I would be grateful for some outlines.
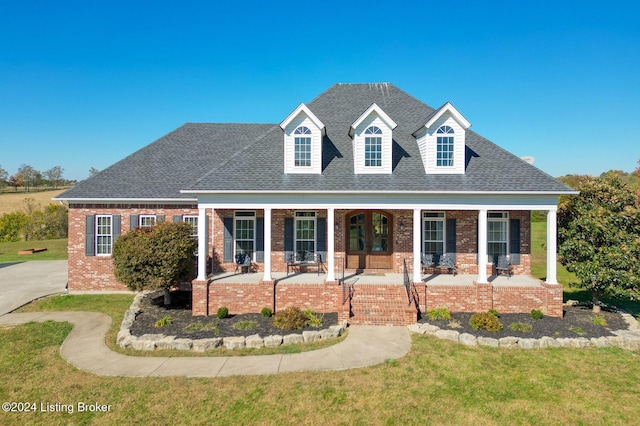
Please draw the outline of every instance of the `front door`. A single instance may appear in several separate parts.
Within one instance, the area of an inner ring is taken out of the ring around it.
[[[348,237],[347,246],[347,268],[352,269],[392,269],[392,236],[391,215],[385,212],[379,211],[360,211],[351,213],[347,217],[347,233]]]

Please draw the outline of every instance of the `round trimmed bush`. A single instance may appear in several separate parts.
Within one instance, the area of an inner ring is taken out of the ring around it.
[[[488,312],[486,313],[477,313],[472,316],[470,320],[470,324],[472,328],[476,330],[481,330],[479,329],[495,332],[499,331],[503,329],[503,325],[500,321],[494,314]]]

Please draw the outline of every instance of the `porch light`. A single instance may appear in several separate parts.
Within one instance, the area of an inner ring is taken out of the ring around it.
[[[405,228],[404,223],[401,218],[399,221],[399,227],[400,231],[404,231]]]

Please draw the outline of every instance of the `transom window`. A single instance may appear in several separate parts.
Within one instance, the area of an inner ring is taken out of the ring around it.
[[[113,231],[112,220],[112,216],[108,215],[96,215],[96,255],[109,255],[112,253]]]
[[[139,218],[139,226],[142,227],[151,227],[155,225],[156,223],[156,216],[154,215],[140,215]]]
[[[499,256],[508,254],[508,213],[504,212],[488,212],[487,216],[488,220],[487,225],[488,236],[487,234],[488,246],[487,251],[489,256],[488,261],[496,263]]]
[[[454,130],[449,126],[444,125],[438,128],[436,132],[437,136],[436,159],[436,165],[440,167],[450,167],[454,165],[453,157],[454,143]]]
[[[295,139],[294,137],[294,163],[296,167],[311,167],[311,130],[305,126],[301,126],[294,130]]]
[[[305,251],[315,253],[316,245],[316,212],[295,212],[295,248],[296,252],[300,252]]]
[[[381,129],[375,126],[370,126],[364,131],[365,135],[371,135],[369,136],[365,136],[365,167],[382,167],[382,133]],[[381,135],[379,136],[371,136],[373,135]]]
[[[234,229],[235,245],[235,254],[248,254],[253,260],[255,249],[255,212],[251,211],[237,211],[235,214],[235,225]]]
[[[423,212],[423,254],[429,254],[439,256],[444,253],[445,243],[445,216],[444,212]]]

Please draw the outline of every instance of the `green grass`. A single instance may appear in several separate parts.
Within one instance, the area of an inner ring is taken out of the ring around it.
[[[0,243],[0,263],[21,262],[36,260],[64,260],[68,259],[67,248],[68,239],[56,239],[54,240],[32,241],[27,241]],[[31,249],[32,248],[47,248],[47,251],[26,255],[18,255],[19,250]]]

